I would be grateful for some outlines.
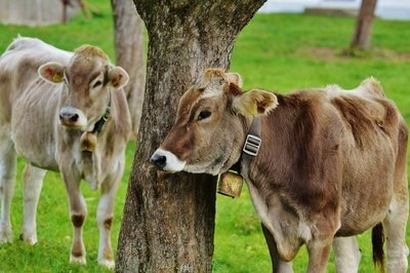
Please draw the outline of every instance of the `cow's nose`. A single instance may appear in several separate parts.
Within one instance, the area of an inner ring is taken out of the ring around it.
[[[154,153],[151,158],[150,161],[150,162],[154,164],[158,167],[162,169],[166,166],[166,163],[167,159],[165,155],[160,155],[156,153]]]
[[[79,118],[79,115],[76,113],[65,112],[61,112],[59,115],[61,121],[69,121],[73,123],[77,122]]]

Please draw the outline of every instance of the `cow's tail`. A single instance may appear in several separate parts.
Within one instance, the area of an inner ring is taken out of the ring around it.
[[[383,227],[381,223],[378,223],[372,230],[372,240],[373,258],[373,262],[375,267],[378,267],[380,272],[384,273],[384,254],[383,247],[385,239],[384,236]]]

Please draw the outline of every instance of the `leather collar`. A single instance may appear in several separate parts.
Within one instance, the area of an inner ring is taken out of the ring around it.
[[[261,134],[261,118],[255,117],[252,122],[251,126],[246,137],[245,143],[244,143],[241,155],[239,159],[229,170],[236,172],[246,180],[248,179],[249,166],[253,158],[257,156],[262,143]]]
[[[95,123],[94,128],[91,132],[93,134],[99,134],[102,130],[105,124],[109,118],[111,113],[111,94],[110,92],[109,102],[105,112],[103,116]]]

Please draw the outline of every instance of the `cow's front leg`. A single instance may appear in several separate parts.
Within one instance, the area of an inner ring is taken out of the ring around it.
[[[262,224],[262,228],[265,239],[269,249],[270,257],[271,255],[272,267],[272,272],[275,273],[293,273],[292,264],[291,262],[286,262],[281,260],[279,257],[274,239],[270,231]]]
[[[357,240],[355,236],[350,237],[335,237],[333,243],[333,247],[335,255],[336,265],[336,273],[358,273],[361,256],[361,252]]]
[[[71,250],[70,258],[70,262],[73,263],[86,264],[86,253],[83,240],[83,226],[87,213],[86,204],[80,190],[80,182],[81,180],[79,176],[74,174],[72,170],[65,172],[63,172],[63,176],[67,191],[69,203],[70,212],[71,220],[73,225],[74,233]]]
[[[39,196],[41,191],[43,179],[46,171],[35,167],[27,163],[24,172],[24,183],[23,187],[24,199],[24,215],[23,232],[21,236],[22,239],[31,245],[37,244],[36,219],[36,213],[38,204]]]
[[[327,264],[332,242],[332,238],[328,240],[314,240],[310,241],[307,245],[309,256],[308,268],[307,272],[310,273],[326,273]]]
[[[10,207],[14,192],[15,181],[16,167],[16,155],[13,144],[9,139],[5,139],[4,137],[0,137],[0,244],[5,243],[11,243],[13,238],[12,228],[10,219],[11,213]]]
[[[98,263],[109,268],[114,268],[115,265],[111,243],[111,229],[113,218],[114,201],[121,176],[119,178],[113,181],[105,181],[101,186],[101,195],[99,203],[97,210],[97,222],[100,232],[99,248],[98,257]]]

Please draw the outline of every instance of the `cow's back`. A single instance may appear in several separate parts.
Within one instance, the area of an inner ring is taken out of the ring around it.
[[[0,122],[3,123],[10,120],[11,112],[11,107],[16,100],[21,96],[23,92],[34,90],[27,88],[37,81],[42,81],[37,73],[38,68],[43,64],[50,61],[56,61],[64,64],[67,63],[71,55],[71,53],[58,49],[41,41],[42,40],[31,38],[21,38],[19,37],[14,40],[0,58]],[[51,85],[44,82],[44,86]],[[48,89],[53,89],[49,87]]]

